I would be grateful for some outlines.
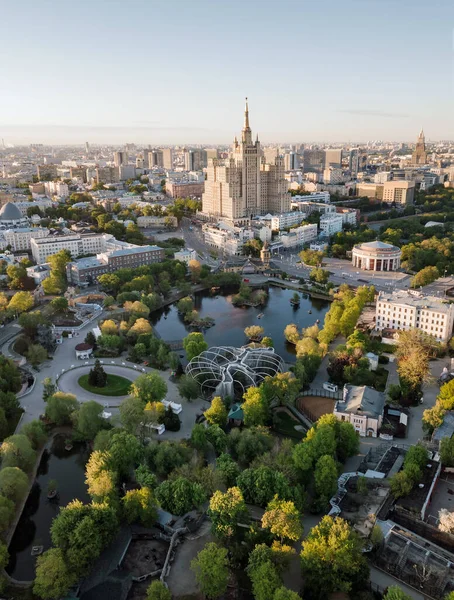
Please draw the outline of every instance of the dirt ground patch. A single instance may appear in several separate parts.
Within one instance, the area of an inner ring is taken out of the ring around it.
[[[123,565],[126,571],[130,572],[134,577],[139,577],[163,568],[169,544],[159,540],[142,540],[138,539],[132,541],[127,551]]]
[[[210,532],[211,524],[207,519],[194,535],[194,539],[189,539],[193,536],[188,536],[181,544],[177,546],[175,558],[171,567],[170,573],[167,579],[167,583],[173,598],[181,597],[199,593],[198,587],[193,573],[190,567],[191,560],[210,542],[215,541]]]
[[[335,401],[334,399],[317,396],[305,396],[296,400],[296,407],[313,421],[315,421],[323,415],[326,414],[332,414],[333,412]]]

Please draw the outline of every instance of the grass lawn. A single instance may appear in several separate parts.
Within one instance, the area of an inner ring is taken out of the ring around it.
[[[284,411],[274,412],[273,419],[274,423],[273,428],[276,432],[286,436],[292,437],[297,439],[301,439],[304,437],[304,433],[295,429],[295,426],[300,425],[299,421],[291,417],[287,412]]]
[[[88,374],[87,374],[80,377],[78,381],[79,385],[84,389],[92,393],[105,396],[124,396],[128,394],[132,381],[120,376],[111,374],[107,374],[107,382],[105,387],[101,388],[89,385],[88,380]]]

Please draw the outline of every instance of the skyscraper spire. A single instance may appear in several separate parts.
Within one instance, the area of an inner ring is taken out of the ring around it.
[[[248,144],[252,144],[252,137],[249,122],[249,121],[248,98],[246,97],[244,116],[244,124],[242,132],[242,141]]]

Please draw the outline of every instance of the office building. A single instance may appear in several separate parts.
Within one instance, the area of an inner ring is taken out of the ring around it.
[[[204,191],[205,184],[202,180],[202,182],[187,180],[189,181],[178,181],[166,180],[166,195],[167,195],[173,198],[179,198],[192,197],[201,198]]]
[[[61,250],[68,250],[74,258],[84,254],[94,254],[105,250],[107,240],[113,237],[103,234],[75,234],[73,235],[50,235],[44,238],[31,238],[30,245],[34,261],[38,264],[46,262],[47,257]]]
[[[44,263],[44,264],[32,266],[26,268],[27,276],[33,279],[36,285],[40,285],[44,280],[50,276],[51,272],[51,268],[49,263]]]
[[[325,165],[325,154],[323,150],[304,149],[303,154],[303,172],[310,172],[321,173]]]
[[[360,148],[351,148],[349,155],[349,169],[353,178],[357,177],[358,173],[362,172],[366,169],[367,165],[367,152]]]
[[[293,248],[300,247],[308,243],[317,238],[317,224],[308,224],[292,229],[287,233],[282,234],[279,236],[279,240],[282,244],[284,248]]]
[[[357,196],[362,197],[368,197],[372,201],[377,203],[383,201],[383,184],[373,183],[357,183],[356,188],[356,192]]]
[[[452,336],[454,319],[454,304],[442,302],[439,298],[423,295],[417,292],[410,292],[401,290],[393,293],[380,292],[376,304],[376,328],[379,332],[385,329],[398,331],[417,328],[434,337],[437,341],[446,343]]]
[[[163,261],[165,257],[165,250],[156,246],[137,246],[129,245],[129,247],[121,249],[104,252],[99,254],[95,257],[82,258],[66,264],[66,273],[67,279],[70,284],[90,284],[96,282],[99,276],[106,273],[113,273],[119,269],[124,268],[135,268]]]
[[[294,152],[291,152],[284,155],[284,167],[285,171],[287,171],[296,170],[300,168],[298,155]]]
[[[176,217],[172,216],[144,216],[146,215],[137,217],[137,226],[140,228],[165,227],[163,228],[172,227],[176,228],[178,225],[178,221]]]
[[[323,233],[327,236],[331,236],[338,232],[342,231],[343,219],[341,214],[335,213],[327,213],[320,217],[320,228]]]
[[[352,250],[352,263],[355,268],[371,271],[396,271],[400,268],[401,252],[400,248],[380,241],[373,241],[355,245]]]
[[[300,198],[306,198],[309,200],[302,200],[296,199],[300,197],[295,196],[291,202],[291,206],[293,210],[297,210],[308,215],[312,214],[314,212],[318,212],[322,214],[332,213],[336,213],[336,206],[327,203],[310,201],[311,196],[303,196]]]
[[[2,231],[2,236],[7,246],[9,245],[13,252],[23,251],[27,251],[31,249],[31,242],[32,238],[41,239],[49,236],[50,232],[48,228],[39,228],[20,227],[13,229],[9,229],[3,232]]]
[[[416,144],[415,149],[412,155],[412,164],[417,165],[423,165],[427,163],[427,155],[425,143],[425,136],[422,128],[421,130]]]
[[[278,215],[271,216],[270,221],[270,226],[273,231],[279,231],[301,223],[304,219],[306,217],[305,213],[297,211],[289,211],[291,212],[282,213]]]
[[[331,167],[338,169],[342,168],[342,149],[326,149],[324,152],[324,169]]]
[[[120,165],[118,169],[119,173],[119,180],[121,181],[125,181],[129,179],[135,179],[136,177],[136,169],[134,165],[122,164],[124,165]]]
[[[208,160],[218,158],[218,150],[216,149],[205,149],[206,155],[206,159],[208,164]]]
[[[352,209],[340,207],[336,207],[336,213],[341,215],[342,217],[343,224],[347,224],[352,226],[356,226],[358,224],[360,216],[360,211],[357,209]]]
[[[124,165],[128,163],[128,156],[127,152],[123,151],[118,151],[114,152],[114,166],[118,168],[122,165]]]
[[[323,179],[324,183],[329,184],[333,184],[337,185],[338,184],[343,183],[344,179],[345,179],[343,175],[342,169],[330,166],[324,169],[323,174]]]
[[[87,155],[90,151],[89,142],[85,142],[85,152]]]
[[[284,162],[281,157],[277,157],[273,164],[265,163],[263,159],[263,153],[258,138],[253,142],[249,119],[248,103],[246,103],[242,133],[240,142],[235,138],[229,158],[224,161],[213,159],[208,166],[204,192],[202,198],[202,209],[204,214],[210,217],[223,218],[239,223],[247,221],[251,215],[288,212],[290,206],[290,197],[287,191],[287,183],[284,177]]]
[[[404,205],[413,204],[414,200],[415,186],[415,181],[388,181],[383,184],[383,202],[390,203],[394,203],[398,205]]]

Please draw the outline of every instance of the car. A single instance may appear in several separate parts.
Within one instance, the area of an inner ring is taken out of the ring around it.
[[[291,282],[292,283],[297,284],[300,282],[296,279],[292,279]]]
[[[251,281],[247,278],[243,278],[243,282],[248,282]]]
[[[338,387],[337,385],[330,382],[324,382],[323,385],[323,389],[324,389],[331,392],[336,392],[338,391]]]

